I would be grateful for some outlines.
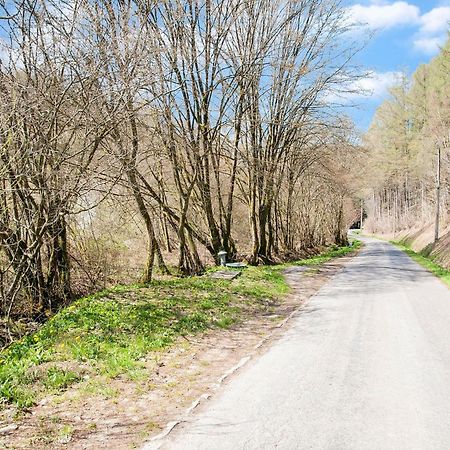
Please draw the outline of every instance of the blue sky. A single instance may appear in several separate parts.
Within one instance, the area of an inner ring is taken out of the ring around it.
[[[365,24],[366,29],[355,33],[354,38],[361,41],[365,40],[369,30],[376,33],[367,45],[356,58],[356,62],[371,73],[371,77],[360,81],[353,89],[360,88],[372,94],[364,97],[351,94],[344,102],[357,104],[359,107],[345,108],[345,113],[352,117],[358,128],[363,131],[367,130],[376,108],[387,96],[388,87],[393,85],[403,70],[410,74],[422,63],[426,63],[439,52],[439,46],[446,40],[450,19],[450,0],[342,0],[348,11],[352,22]],[[0,47],[0,58],[3,51]]]
[[[450,13],[450,0],[346,0],[352,20],[365,23],[368,28],[375,31],[375,35],[369,42],[366,47],[357,57],[357,61],[372,72],[372,78],[362,81],[362,86],[373,93],[366,98],[361,97],[351,99],[361,106],[357,109],[350,109],[349,114],[354,120],[358,127],[363,130],[367,129],[376,108],[386,96],[388,87],[394,83],[400,73],[405,70],[411,74],[420,64],[429,62],[439,51],[439,47],[445,40],[449,29]],[[362,38],[368,33],[360,33]]]

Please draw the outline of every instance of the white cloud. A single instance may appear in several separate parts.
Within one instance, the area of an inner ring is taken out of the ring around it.
[[[418,50],[426,54],[432,55],[438,52],[440,47],[444,43],[445,39],[445,34],[444,36],[434,37],[426,37],[418,38],[414,40],[414,47]]]
[[[435,8],[421,16],[420,21],[421,26],[414,40],[414,47],[420,51],[430,55],[437,53],[440,47],[445,41],[447,38],[447,31],[449,30],[450,14],[450,7],[444,7]]]
[[[382,28],[391,28],[400,25],[414,25],[418,23],[420,19],[420,10],[417,6],[412,5],[405,1],[397,1],[390,4],[374,3],[367,5],[356,4],[349,8],[350,19],[355,22],[365,24],[373,29]]]
[[[379,100],[383,98],[387,95],[389,88],[399,82],[403,76],[402,72],[396,71],[380,72],[370,71],[367,76],[353,82],[342,88],[341,92],[334,92],[327,95],[326,100],[333,103],[348,104],[363,99]]]
[[[439,7],[435,8],[421,16],[420,20],[421,24],[420,32],[424,34],[432,34],[446,32],[448,29],[450,18],[450,6],[446,7]]]
[[[371,0],[370,4],[356,4],[348,8],[349,17],[352,22],[364,24],[371,29],[387,29],[399,26],[413,26],[417,28],[417,32],[413,36],[412,40],[414,48],[419,51],[431,55],[437,53],[441,45],[445,42],[449,28],[450,16],[450,6],[444,6],[436,7],[427,12],[422,14],[418,7],[404,0],[391,2],[384,0]]]
[[[369,96],[373,98],[380,98],[384,97],[387,93],[389,88],[399,82],[402,77],[402,72],[396,71],[380,72],[382,73],[371,71],[366,78],[363,78],[355,83],[357,88],[361,89],[365,94],[365,96]]]

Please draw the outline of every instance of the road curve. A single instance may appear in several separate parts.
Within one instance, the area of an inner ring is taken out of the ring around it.
[[[355,258],[311,299],[282,338],[269,348],[267,352],[244,368],[212,400],[207,402],[184,424],[175,429],[160,448],[185,450],[342,449],[375,450],[450,449],[450,291],[437,279],[419,266],[406,255],[388,243],[366,238],[364,248]]]

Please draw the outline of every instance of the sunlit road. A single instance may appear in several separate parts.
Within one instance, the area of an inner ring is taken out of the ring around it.
[[[262,355],[231,378],[215,397],[190,416],[189,422],[178,426],[165,440],[161,448],[186,450],[193,449],[215,450],[220,449],[372,449],[376,450],[429,449],[450,449],[450,292],[443,284],[390,244],[366,238],[364,249],[308,303],[283,336]]]

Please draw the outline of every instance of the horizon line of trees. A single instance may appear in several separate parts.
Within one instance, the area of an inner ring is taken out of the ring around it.
[[[418,67],[411,77],[404,75],[390,91],[390,97],[382,103],[376,112],[370,128],[363,139],[366,152],[364,178],[361,187],[368,216],[365,225],[369,230],[390,233],[434,224],[434,241],[437,241],[444,226],[449,223],[450,209],[450,38],[441,49],[438,55],[429,62]]]

